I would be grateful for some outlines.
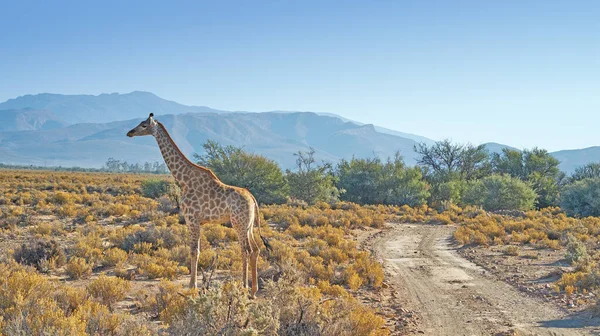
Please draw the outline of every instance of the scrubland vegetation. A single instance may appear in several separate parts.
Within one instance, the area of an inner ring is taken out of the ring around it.
[[[339,200],[363,205],[362,209],[374,208],[379,216],[392,216],[391,220],[415,223],[460,224],[454,236],[462,245],[506,245],[505,254],[514,256],[520,254],[520,247],[565,251],[564,263],[572,266],[573,272],[566,272],[555,285],[558,292],[568,294],[596,290],[600,283],[600,254],[586,252],[596,250],[599,242],[600,217],[600,163],[592,163],[578,169],[569,176],[559,170],[559,162],[545,150],[537,148],[522,150],[503,149],[500,153],[488,153],[483,146],[461,145],[446,140],[430,145],[420,144],[414,148],[419,155],[417,167],[406,167],[400,155],[384,160],[379,158],[342,160],[335,166],[315,163],[313,152],[297,153],[297,171],[281,172],[275,163],[264,158],[258,161],[239,148],[229,146],[224,148],[215,143],[206,143],[207,154],[197,157],[201,163],[213,169],[227,182],[231,175],[237,177],[230,182],[246,186],[255,193],[275,195],[271,200],[281,202],[287,196],[297,203],[314,204],[320,211],[297,224],[325,221],[324,214],[332,210],[322,202],[334,203]],[[262,176],[274,176],[271,184],[234,174],[236,167],[249,167],[253,170],[271,172]],[[283,218],[279,221],[288,226],[292,234],[299,235],[295,219]],[[333,227],[348,227],[348,220],[343,218],[336,222],[330,222]],[[373,223],[382,222],[376,218]]]
[[[0,196],[0,334],[13,335],[32,334],[80,335],[87,334],[121,335],[176,334],[252,334],[278,335],[355,334],[385,335],[384,320],[373,309],[360,303],[356,296],[362,291],[375,291],[383,285],[383,269],[367,251],[360,250],[351,229],[381,226],[395,215],[395,209],[382,206],[361,206],[345,202],[319,203],[309,207],[305,203],[264,206],[261,211],[264,219],[263,233],[271,239],[273,253],[263,254],[259,262],[260,291],[257,300],[250,300],[240,284],[241,260],[235,232],[228,225],[211,224],[202,228],[200,266],[206,276],[198,282],[206,290],[199,292],[186,289],[189,260],[187,225],[181,224],[177,210],[178,192],[169,177],[96,173],[45,172],[8,170],[0,172],[2,192]]]
[[[381,289],[384,279],[383,269],[368,252],[360,249],[352,234],[356,228],[383,228],[386,222],[457,224],[454,237],[461,245],[506,245],[505,255],[518,256],[522,246],[540,250],[548,249],[564,251],[564,262],[572,267],[554,285],[558,293],[572,294],[594,291],[600,286],[600,254],[595,252],[600,240],[600,223],[598,203],[600,171],[595,163],[582,168],[569,177],[557,170],[558,163],[543,150],[509,151],[489,156],[481,147],[461,146],[446,142],[416,148],[421,155],[420,167],[406,167],[400,156],[384,161],[377,159],[342,160],[336,167],[315,163],[313,152],[297,153],[298,170],[284,172],[271,160],[210,142],[206,144],[207,154],[196,158],[216,172],[223,182],[248,187],[262,204],[264,235],[271,239],[273,253],[261,255],[259,262],[260,291],[257,300],[250,300],[240,284],[241,260],[236,234],[228,225],[210,224],[202,227],[199,292],[185,288],[189,271],[188,230],[178,214],[179,190],[169,175],[148,175],[0,170],[0,334],[12,335],[31,334],[75,335],[92,334],[117,335],[181,334],[266,335],[386,335],[384,319],[358,299],[362,293]]]
[[[578,169],[570,176],[559,170],[559,162],[545,150],[536,148],[521,151],[506,149],[499,153],[488,153],[483,146],[461,145],[446,140],[430,145],[420,144],[414,148],[419,155],[417,167],[406,167],[400,155],[384,160],[379,158],[342,160],[335,166],[315,163],[313,152],[297,153],[297,171],[283,173],[274,162],[266,160],[254,165],[247,163],[257,161],[241,150],[231,146],[224,148],[215,143],[207,143],[207,155],[198,157],[202,163],[213,169],[227,181],[234,171],[226,171],[225,167],[243,166],[261,170],[262,165],[268,165],[272,176],[278,176],[273,184],[253,184],[253,180],[238,176],[232,182],[248,186],[252,192],[278,194],[278,200],[286,195],[306,204],[322,204],[339,200],[352,202],[376,209],[379,219],[373,217],[373,223],[381,223],[385,216],[392,214],[393,220],[415,223],[460,224],[454,235],[455,239],[463,245],[506,245],[506,255],[518,255],[521,245],[538,249],[565,250],[565,261],[573,266],[575,272],[566,272],[556,286],[557,291],[569,293],[595,290],[600,284],[600,254],[586,252],[596,250],[599,243],[600,223],[600,214],[600,163],[592,163]],[[323,205],[323,209],[301,223],[325,221],[324,214],[331,210]],[[292,234],[298,234],[295,219],[281,218],[281,222],[290,227]],[[348,220],[344,218],[330,224],[335,227],[348,227]]]

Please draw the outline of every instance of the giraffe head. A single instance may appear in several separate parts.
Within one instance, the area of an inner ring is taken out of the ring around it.
[[[153,113],[150,113],[149,118],[141,122],[138,126],[129,131],[127,134],[128,137],[141,136],[148,135],[152,135],[156,134],[154,133],[157,127],[157,123],[154,119],[153,117]]]

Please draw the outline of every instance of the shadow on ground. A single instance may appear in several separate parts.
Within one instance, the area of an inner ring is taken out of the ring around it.
[[[596,327],[600,327],[600,318],[596,317],[592,317],[589,313],[580,313],[572,314],[567,317],[563,319],[541,321],[540,326],[551,328],[577,328]],[[600,329],[595,330],[600,332]]]

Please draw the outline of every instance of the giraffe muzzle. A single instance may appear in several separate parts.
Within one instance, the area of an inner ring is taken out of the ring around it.
[[[133,137],[134,133],[133,129],[132,131],[131,129],[127,134],[128,137]]]

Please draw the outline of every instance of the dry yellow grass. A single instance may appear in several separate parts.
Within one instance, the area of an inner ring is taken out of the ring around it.
[[[202,251],[199,266],[204,270],[214,263],[218,276],[205,296],[183,288],[188,271],[188,230],[170,210],[168,201],[143,197],[140,184],[151,176],[114,174],[0,170],[0,234],[5,236],[0,257],[0,282],[4,281],[0,294],[0,333],[23,324],[39,333],[78,335],[99,333],[117,335],[149,335],[168,328],[173,333],[182,332],[182,324],[187,317],[210,309],[215,316],[229,304],[222,298],[242,293],[235,281],[241,268],[241,260],[235,232],[225,225],[206,225],[201,236]],[[270,206],[262,208],[263,220],[271,225],[263,227],[263,233],[271,239],[274,249],[272,255],[263,254],[259,262],[265,295],[280,297],[275,301],[258,298],[252,302],[237,297],[246,305],[239,313],[247,317],[251,327],[262,330],[261,334],[274,334],[278,329],[293,328],[298,319],[298,303],[305,309],[304,322],[329,334],[350,334],[355,330],[375,335],[386,334],[383,320],[370,308],[359,303],[347,290],[377,290],[383,282],[383,268],[353,240],[350,230],[364,226],[381,227],[401,212],[400,208],[377,206],[360,206],[348,203],[327,204],[320,203],[312,207]],[[48,268],[51,244],[40,244],[29,250],[28,258],[37,259],[46,273],[16,264],[11,253],[22,243],[27,246],[36,237],[44,242],[55,240],[68,261],[64,267],[60,263]],[[132,298],[137,309],[123,310],[120,304],[127,297]],[[41,311],[28,310],[34,301],[48,308]],[[149,322],[156,317],[161,321],[160,326]],[[29,293],[33,285],[39,293]],[[67,280],[62,286],[55,279]],[[200,299],[208,305],[199,306]]]

